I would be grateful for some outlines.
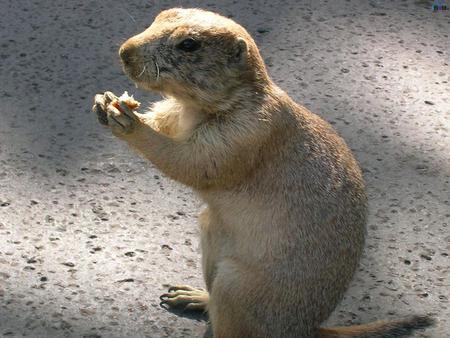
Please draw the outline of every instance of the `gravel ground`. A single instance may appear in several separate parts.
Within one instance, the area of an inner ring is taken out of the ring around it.
[[[190,190],[167,179],[98,124],[90,110],[94,93],[111,90],[119,94],[128,89],[141,101],[153,101],[156,97],[137,91],[122,73],[117,55],[118,46],[128,37],[148,26],[160,10],[176,6],[208,8],[230,16],[248,28],[258,43],[275,81],[297,100],[332,123],[353,149],[363,168],[370,198],[370,213],[366,251],[359,270],[347,295],[327,324],[352,324],[416,313],[431,313],[437,317],[437,325],[415,337],[448,337],[450,330],[450,221],[450,12],[432,13],[430,1],[219,1],[90,1],[86,0],[58,1],[0,1],[0,252],[0,337],[196,337],[205,325],[204,318],[171,313],[159,307],[159,296],[169,284],[183,282],[202,287],[196,215],[200,202]]]

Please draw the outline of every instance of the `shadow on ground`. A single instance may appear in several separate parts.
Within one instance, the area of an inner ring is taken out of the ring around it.
[[[98,2],[4,2],[0,4],[1,50],[0,163],[0,258],[0,335],[7,337],[125,337],[193,337],[204,329],[206,318],[166,311],[158,306],[158,298],[169,283],[180,282],[202,286],[196,219],[199,202],[190,191],[168,180],[99,126],[90,109],[94,93],[110,90],[119,93],[133,86],[121,72],[117,56],[118,45],[128,37],[146,27],[161,9],[176,6],[180,2],[110,1]],[[431,337],[444,337],[449,331],[448,287],[445,282],[449,272],[449,129],[450,111],[448,13],[431,13],[427,2],[355,1],[268,1],[246,2],[226,1],[218,3],[187,1],[182,5],[209,8],[233,17],[252,33],[276,82],[294,98],[333,124],[355,152],[364,170],[371,203],[367,248],[359,271],[346,297],[327,324],[348,324],[401,316],[415,312],[436,314],[437,327],[426,332]],[[158,99],[151,95],[136,91],[139,101]]]

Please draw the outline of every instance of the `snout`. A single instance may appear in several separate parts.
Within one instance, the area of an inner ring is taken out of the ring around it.
[[[154,82],[159,78],[159,70],[156,65],[154,68],[152,60],[156,58],[151,55],[152,45],[147,33],[143,32],[130,38],[120,46],[118,53],[122,63],[124,72],[134,83],[142,88],[147,87],[151,87]],[[155,65],[156,61],[154,61]]]
[[[145,55],[143,55],[142,42],[134,37],[126,41],[119,49],[119,56],[122,62],[124,72],[135,82],[144,80],[144,72],[146,71],[145,64]]]
[[[119,52],[119,56],[121,60],[125,66],[131,66],[133,63],[133,61],[137,61],[138,55],[137,56],[138,47],[136,43],[132,40],[131,39],[127,41],[120,47]]]

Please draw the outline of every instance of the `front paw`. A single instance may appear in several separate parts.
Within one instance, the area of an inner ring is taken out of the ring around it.
[[[103,94],[96,94],[94,98],[94,104],[91,111],[95,112],[100,123],[104,125],[108,125],[107,106],[113,101],[118,99],[118,97],[111,92],[108,91]]]
[[[134,130],[139,121],[133,110],[130,106],[134,108],[139,106],[139,103],[129,98],[128,94],[118,97],[111,92],[106,92],[103,94],[96,94],[94,101],[94,105],[92,109],[97,115],[98,119],[101,124],[109,126],[114,134],[118,136],[129,134]]]

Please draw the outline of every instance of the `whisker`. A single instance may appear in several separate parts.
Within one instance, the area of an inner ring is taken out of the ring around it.
[[[138,78],[143,75],[146,69],[147,65],[145,63],[143,69],[139,74],[140,75],[137,75]]]
[[[120,47],[124,42],[128,40],[128,38],[120,38],[119,40],[121,41],[116,41],[114,44],[115,46]]]
[[[156,77],[156,81],[158,81],[160,76],[160,71],[159,66],[155,58],[154,61],[156,68],[157,73]]]
[[[131,18],[134,23],[136,23],[136,20],[134,18],[126,9],[122,8],[123,11],[127,13],[130,18]]]

